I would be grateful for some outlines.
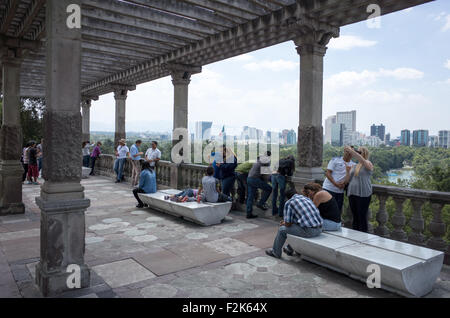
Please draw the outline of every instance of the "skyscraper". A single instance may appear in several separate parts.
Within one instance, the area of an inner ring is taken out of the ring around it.
[[[343,124],[333,123],[331,129],[331,144],[334,146],[342,146],[344,137],[345,124]]]
[[[429,131],[427,130],[414,130],[413,133],[413,146],[420,147],[424,147],[428,145]]]
[[[331,136],[332,132],[331,133],[332,127],[332,125],[336,123],[336,115],[334,115],[329,117],[328,117],[325,122],[325,133],[324,144],[330,143],[330,145],[332,140]]]
[[[211,132],[212,122],[198,121],[195,125],[195,140],[204,140],[211,139]]]
[[[438,143],[439,147],[444,148],[450,149],[450,130],[443,130],[438,132]]]
[[[401,145],[406,146],[410,146],[411,144],[411,134],[410,130],[402,130],[401,132],[401,136],[400,141]]]
[[[371,127],[371,135],[369,136],[377,136],[380,140],[384,142],[385,140],[385,126],[382,124],[378,126],[374,124]]]
[[[336,123],[339,124],[345,124],[345,129],[355,132],[356,130],[356,111],[350,111],[346,112],[337,112],[336,119]]]

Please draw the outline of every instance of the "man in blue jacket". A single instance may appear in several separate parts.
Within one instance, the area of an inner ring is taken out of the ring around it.
[[[228,196],[230,196],[236,177],[235,170],[237,166],[237,159],[233,152],[228,148],[227,150],[226,146],[223,146],[223,163],[216,163],[219,170],[219,174],[221,182],[222,193]]]
[[[142,208],[146,206],[140,199],[138,195],[138,193],[154,193],[157,191],[156,180],[156,175],[152,168],[151,167],[149,162],[144,162],[142,165],[142,171],[140,175],[139,184],[139,186],[133,190],[133,193],[135,197],[138,202],[137,208]]]

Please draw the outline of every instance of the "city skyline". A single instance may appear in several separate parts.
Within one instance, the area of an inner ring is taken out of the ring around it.
[[[450,109],[447,104],[450,88],[450,45],[448,41],[450,30],[450,1],[437,1],[381,17],[381,29],[371,29],[363,22],[343,27],[339,38],[331,40],[324,62],[324,92],[322,124],[325,128],[325,119],[338,111],[357,110],[360,115],[355,129],[369,135],[371,123],[384,123],[393,137],[399,136],[402,129],[416,130],[426,128],[430,130],[430,135],[437,135],[438,131],[449,129]],[[298,116],[299,57],[292,41],[204,66],[202,73],[192,76],[189,95],[189,125],[198,121],[211,121],[229,127],[255,126],[265,130],[297,129],[299,121]],[[170,78],[166,77],[149,83],[138,85],[136,90],[128,94],[126,118],[127,130],[172,130],[173,98],[173,89]],[[114,130],[114,99],[111,93],[100,97],[100,101],[94,101],[91,111],[92,130]]]

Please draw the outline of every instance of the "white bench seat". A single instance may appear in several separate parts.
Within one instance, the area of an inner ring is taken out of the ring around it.
[[[168,189],[166,190],[161,190],[152,194],[144,194],[140,193],[139,196],[142,201],[150,207],[159,211],[173,215],[178,217],[182,217],[198,224],[208,226],[218,224],[227,216],[231,209],[232,202],[216,203],[203,202],[199,203],[195,202],[187,202],[181,203],[163,199],[165,196],[180,193],[180,190],[172,189]]]
[[[304,259],[347,275],[353,278],[365,282],[371,273],[366,271],[369,264],[376,264],[380,266],[380,272],[381,288],[408,297],[421,297],[431,292],[443,266],[444,253],[427,248],[383,238],[375,235],[344,228],[340,231],[331,232],[323,232],[320,236],[313,238],[304,238],[288,235],[287,241],[298,254]]]
[[[91,168],[86,167],[82,166],[82,179],[86,179],[88,178],[91,171]]]

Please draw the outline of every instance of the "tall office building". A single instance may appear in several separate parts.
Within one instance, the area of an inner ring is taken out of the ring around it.
[[[433,148],[437,148],[439,145],[439,141],[438,143],[439,137],[436,135],[430,135],[428,139],[428,143],[427,146]]]
[[[290,130],[287,135],[287,143],[288,145],[292,145],[296,144],[297,141],[296,134],[295,130]]]
[[[401,145],[406,146],[410,146],[411,144],[411,134],[410,130],[402,130],[401,132],[400,143]]]
[[[331,144],[331,135],[332,125],[336,123],[336,115],[335,115],[328,117],[325,121],[325,131],[324,144],[328,144],[327,143]]]
[[[345,124],[345,129],[355,132],[356,130],[356,111],[350,111],[346,112],[337,112],[336,117],[336,123],[339,124]]]
[[[429,131],[427,130],[414,130],[413,133],[413,146],[420,147],[424,147],[428,145],[429,133]]]
[[[333,123],[331,129],[331,144],[334,146],[342,146],[344,141],[344,138],[345,124],[343,124]]]
[[[212,122],[198,121],[195,125],[195,140],[206,140],[211,139],[211,132]]]
[[[439,138],[438,145],[439,147],[444,148],[450,149],[450,130],[443,130],[438,132],[438,140]]]
[[[371,127],[371,132],[370,136],[377,136],[380,140],[384,142],[385,140],[385,126],[382,124],[378,126],[374,124]]]

